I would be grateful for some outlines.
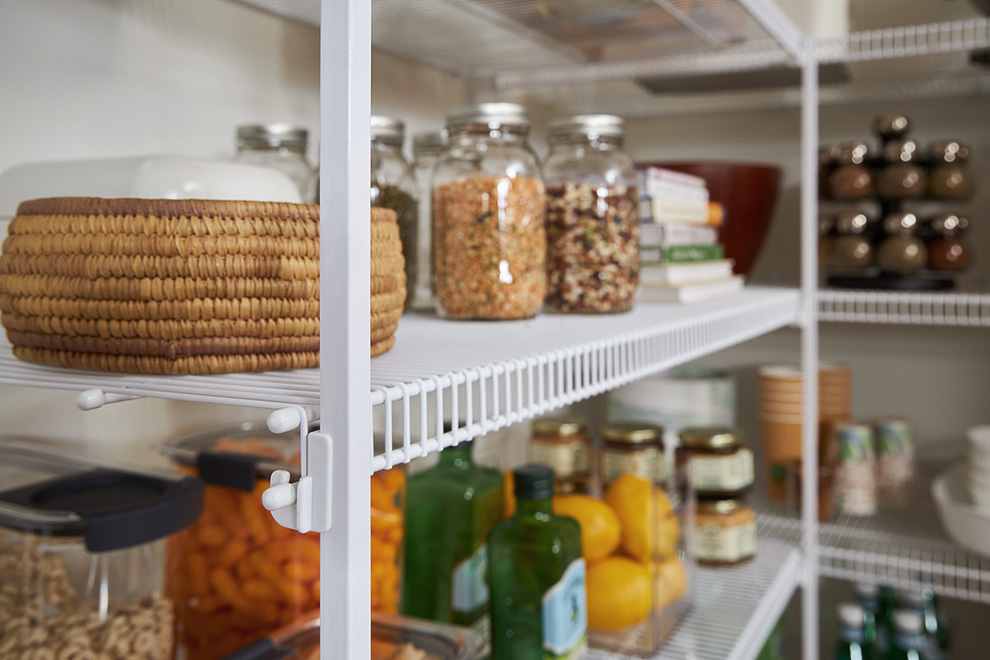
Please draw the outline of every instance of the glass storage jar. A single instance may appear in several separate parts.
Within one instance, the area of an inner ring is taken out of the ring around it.
[[[818,220],[818,261],[819,267],[825,267],[830,261],[831,257],[831,253],[835,239],[834,233],[835,227],[835,217],[828,215],[820,214]]]
[[[879,196],[886,200],[896,200],[921,197],[926,193],[927,179],[925,171],[918,163],[918,144],[912,140],[895,140],[887,143],[884,147],[884,160],[885,164],[877,179],[876,185]]]
[[[236,150],[235,161],[271,167],[284,173],[298,186],[303,203],[314,204],[319,203],[318,192],[318,177],[314,168],[307,160],[308,131],[304,128],[283,122],[274,122],[239,126],[236,130]]]
[[[620,117],[609,115],[580,115],[557,120],[550,124],[547,140],[551,148],[544,166],[547,200],[546,226],[548,245],[548,307],[555,311],[569,313],[604,313],[631,310],[639,279],[639,239],[638,200],[633,162],[624,151],[624,122]]]
[[[666,457],[664,452],[663,429],[655,425],[632,422],[610,424],[601,428],[602,444],[600,452],[599,475],[603,482],[610,483],[624,474],[632,474],[656,482],[666,479],[669,473]]]
[[[699,496],[718,498],[738,498],[753,485],[754,468],[752,451],[740,443],[737,430],[726,427],[689,427],[681,430],[679,434],[680,444],[675,452],[678,467],[685,467],[692,487]]]
[[[540,311],[546,294],[546,198],[538,159],[528,142],[529,122],[527,109],[515,103],[483,103],[453,110],[447,116],[449,144],[436,166],[433,182],[433,254],[436,310],[441,317],[459,319],[519,319],[532,317]]]
[[[905,116],[891,113],[879,115],[874,119],[873,126],[874,132],[885,142],[902,138],[910,131],[911,125],[910,119]]]
[[[399,119],[374,114],[371,118],[371,206],[391,209],[396,212],[405,263],[407,286],[406,307],[410,304],[417,278],[418,255],[416,246],[418,217],[417,187],[412,169],[402,153],[404,138],[404,124]]]
[[[918,227],[918,220],[914,213],[899,212],[888,215],[883,221],[883,229],[887,236],[881,244],[877,252],[877,262],[882,270],[892,272],[901,272],[916,271],[926,266],[928,257],[925,245],[916,235]]]
[[[14,440],[0,440],[0,622],[0,657],[12,659],[33,658],[98,658],[102,660],[172,660],[174,643],[174,606],[164,583],[172,576],[165,569],[163,539],[194,522],[203,506],[203,486],[198,479],[139,468],[127,468],[68,458],[65,453]]]
[[[280,526],[260,501],[274,469],[286,469],[298,479],[298,436],[272,434],[263,423],[246,422],[236,426],[212,430],[176,440],[160,448],[184,472],[198,476],[206,482],[203,515],[183,533],[170,540],[168,551],[169,574],[175,577],[171,591],[176,599],[178,640],[187,660],[216,660],[265,635],[309,615],[319,608],[320,560],[320,536],[315,532],[304,534]],[[371,484],[372,609],[394,614],[398,611],[403,530],[404,472],[394,469],[373,474]]]
[[[831,246],[829,262],[829,268],[842,270],[866,268],[872,264],[873,258],[873,246],[867,234],[869,219],[865,214],[857,212],[845,212],[838,215],[835,219],[835,228],[836,236]]]
[[[828,179],[829,190],[832,198],[837,200],[852,201],[869,198],[874,193],[874,183],[872,174],[869,168],[865,163],[869,155],[869,148],[864,142],[855,142],[846,145],[842,145],[835,166],[830,173]]]
[[[590,459],[591,445],[585,425],[579,421],[546,418],[533,421],[528,449],[528,462],[552,467],[559,485],[560,480],[568,480],[578,476],[586,476],[590,470]]]
[[[968,164],[970,153],[969,148],[965,145],[953,140],[932,142],[928,147],[928,152],[933,164],[928,176],[928,192],[931,197],[938,199],[946,199],[961,200],[970,198],[975,191],[975,178]]]
[[[417,264],[416,281],[407,285],[413,290],[411,307],[418,310],[433,309],[432,256],[432,181],[433,171],[438,160],[448,143],[446,130],[440,130],[413,135],[413,171],[419,196],[417,234],[416,238]]]
[[[937,236],[927,244],[928,260],[928,266],[931,270],[940,271],[960,271],[965,269],[968,264],[969,251],[965,243],[961,240],[961,236],[968,227],[968,219],[952,214],[945,214],[930,220],[930,228]]]
[[[741,563],[754,557],[756,553],[757,539],[755,511],[740,499],[699,500],[696,513],[695,554],[698,563],[712,565],[732,565]]]

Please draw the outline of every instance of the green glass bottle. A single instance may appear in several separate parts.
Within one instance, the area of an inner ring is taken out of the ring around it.
[[[407,482],[405,527],[406,541],[402,610],[405,615],[473,628],[487,639],[489,624],[489,593],[485,578],[488,566],[486,539],[494,526],[502,520],[503,494],[503,477],[499,470],[474,464],[471,442],[464,442],[439,452],[438,465],[410,476]]]
[[[856,584],[855,591],[857,604],[863,609],[864,619],[864,632],[865,642],[872,647],[878,649],[877,616],[880,609],[877,586],[873,584]]]
[[[926,660],[944,660],[948,655],[949,642],[948,631],[938,609],[937,600],[931,587],[920,590],[906,590],[901,592],[899,596],[899,604],[902,608],[911,610],[919,614],[922,619],[923,631],[927,639],[927,645]]]
[[[927,660],[927,638],[925,634],[922,615],[915,611],[903,608],[895,610],[893,618],[894,632],[892,639],[891,649],[887,656],[887,660]]]
[[[893,615],[898,606],[897,601],[897,591],[890,585],[879,585],[878,590],[878,604],[879,608],[876,616],[877,648],[882,653],[890,653],[894,634]]]
[[[552,468],[536,465],[527,465],[513,471],[517,509],[513,517],[497,526],[489,536],[489,583],[491,602],[493,660],[556,660],[581,658],[587,647],[587,613],[585,587],[585,564],[582,556],[579,524],[573,519],[554,515],[551,502],[554,485],[554,474]]]
[[[846,603],[838,606],[838,615],[840,627],[840,637],[836,647],[835,660],[874,660],[873,649],[866,639],[865,626],[865,614],[863,608],[857,604]]]

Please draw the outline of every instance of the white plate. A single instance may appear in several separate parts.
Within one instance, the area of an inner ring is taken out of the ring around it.
[[[943,524],[949,536],[959,545],[973,552],[990,557],[990,511],[983,510],[976,506],[967,491],[966,480],[966,464],[960,464],[940,474],[932,483],[931,492],[936,504]]]

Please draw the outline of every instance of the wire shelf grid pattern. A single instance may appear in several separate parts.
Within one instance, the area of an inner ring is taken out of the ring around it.
[[[990,327],[990,294],[914,293],[875,291],[850,291],[824,290],[819,292],[819,320],[827,321],[887,324],[902,324],[948,326],[969,326]]]

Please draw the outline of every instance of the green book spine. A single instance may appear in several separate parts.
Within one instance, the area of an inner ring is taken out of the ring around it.
[[[684,263],[710,261],[720,260],[724,258],[724,250],[721,244],[713,245],[674,245],[662,247],[660,255],[662,263]]]

